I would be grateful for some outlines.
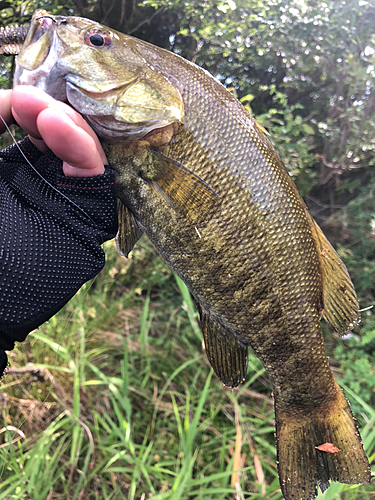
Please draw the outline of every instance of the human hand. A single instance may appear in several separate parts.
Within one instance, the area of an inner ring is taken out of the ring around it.
[[[12,90],[0,90],[0,115],[8,126],[14,122],[11,111],[11,98]],[[6,127],[1,119],[0,122],[0,134],[5,133]]]
[[[104,166],[107,162],[106,158],[96,134],[80,115],[67,105],[55,100],[39,89],[29,86],[19,86],[12,90],[0,92],[0,112],[8,124],[12,123],[12,114],[20,126],[27,132],[32,143],[42,152],[46,152],[48,148],[63,160],[63,170],[65,175],[71,177],[83,177],[99,175],[104,173]]]

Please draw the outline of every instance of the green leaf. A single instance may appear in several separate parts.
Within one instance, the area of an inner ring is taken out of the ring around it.
[[[314,135],[315,133],[315,132],[314,128],[310,125],[306,123],[302,123],[302,128],[305,133],[309,135]]]

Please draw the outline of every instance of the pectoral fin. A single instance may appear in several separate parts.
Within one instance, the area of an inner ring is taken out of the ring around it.
[[[229,387],[235,387],[244,381],[247,372],[248,354],[248,347],[237,340],[231,335],[223,331],[217,324],[213,322],[209,315],[198,306],[200,317],[201,326],[204,337],[206,353],[208,359],[215,373],[224,384]]]
[[[138,241],[143,234],[143,230],[134,216],[130,210],[118,199],[118,215],[119,227],[118,232],[116,236],[116,243],[118,252],[123,256],[127,257],[137,241]]]
[[[182,214],[195,222],[204,220],[218,210],[220,205],[219,198],[217,194],[204,180],[182,164],[166,156],[162,153],[158,151],[152,151],[158,158],[158,176],[152,180],[153,186],[173,208],[181,212]]]
[[[359,306],[354,287],[346,267],[337,253],[327,239],[320,228],[307,211],[308,218],[310,222],[313,236],[316,242],[320,260],[320,265],[323,281],[323,309],[322,314],[324,318],[340,335],[344,335],[353,329],[360,321]]]

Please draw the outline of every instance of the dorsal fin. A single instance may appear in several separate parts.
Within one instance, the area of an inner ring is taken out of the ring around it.
[[[307,210],[306,211],[312,232],[318,250],[320,259],[320,265],[323,281],[323,309],[322,314],[325,320],[342,336],[352,330],[354,326],[358,325],[360,321],[359,306],[354,287],[346,267],[337,253],[327,239],[320,228],[311,216]]]

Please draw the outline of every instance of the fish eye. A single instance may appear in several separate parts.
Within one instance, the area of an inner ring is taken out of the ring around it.
[[[84,38],[85,42],[87,45],[99,48],[110,47],[108,46],[112,45],[112,40],[109,34],[100,30],[92,29],[86,33]]]

